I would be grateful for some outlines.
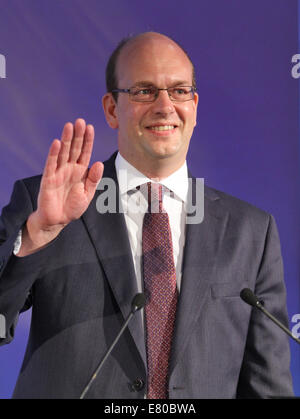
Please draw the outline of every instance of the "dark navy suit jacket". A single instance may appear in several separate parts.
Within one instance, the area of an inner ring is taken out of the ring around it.
[[[205,186],[204,219],[202,223],[187,225],[182,272],[182,279],[169,374],[169,398],[221,398],[289,396],[293,394],[289,365],[289,342],[284,334],[258,311],[252,310],[238,297],[242,288],[248,287],[255,291],[272,313],[287,325],[286,300],[280,246],[276,226],[272,216],[246,203]],[[9,343],[13,338],[19,312],[32,306],[32,318],[28,345],[14,394],[15,398],[78,398],[103,355],[117,334],[130,309],[131,300],[138,290],[124,215],[117,213],[100,214],[96,209],[96,201],[101,191],[97,191],[88,209],[81,218],[69,224],[54,241],[37,253],[21,258],[11,255],[18,232],[36,206],[40,177],[34,177],[16,182],[10,203],[3,210],[0,223],[0,314],[5,315],[7,328],[6,338],[0,340],[2,344]],[[137,314],[107,361],[86,397],[95,398],[145,398],[147,374],[145,340],[141,312]],[[106,162],[104,175],[117,181],[114,163],[115,155]]]

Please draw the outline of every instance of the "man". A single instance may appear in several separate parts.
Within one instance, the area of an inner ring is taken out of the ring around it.
[[[189,182],[185,160],[196,119],[198,96],[195,90],[193,65],[185,52],[171,38],[155,33],[144,33],[122,43],[112,56],[107,68],[108,91],[103,98],[103,108],[109,126],[118,132],[118,154],[103,164],[96,161],[88,171],[94,136],[93,127],[78,119],[74,125],[66,123],[60,140],[54,140],[50,148],[42,179],[36,177],[17,182],[10,203],[3,211],[1,223],[1,244],[0,312],[6,316],[7,336],[2,343],[8,343],[13,337],[18,312],[32,305],[32,321],[28,346],[14,395],[21,398],[78,398],[104,353],[112,342],[130,309],[132,298],[138,291],[145,291],[148,300],[143,315],[137,313],[85,396],[92,398],[220,398],[289,396],[293,394],[289,366],[289,348],[287,338],[261,314],[251,310],[238,296],[245,286],[253,289],[273,314],[286,322],[285,292],[279,241],[273,217],[234,198],[206,187],[204,202],[204,221],[197,224],[186,224]],[[103,192],[98,184],[102,176],[114,180],[123,207],[130,196],[145,209],[142,214],[134,211],[98,213],[97,203]],[[151,211],[150,186],[155,190],[159,213],[152,217]],[[21,246],[16,246],[16,237],[21,238]]]

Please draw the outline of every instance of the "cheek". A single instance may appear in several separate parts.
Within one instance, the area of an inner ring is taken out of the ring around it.
[[[176,109],[177,114],[179,118],[184,124],[186,126],[191,127],[195,126],[196,120],[196,108],[194,104],[190,102],[185,102],[181,104],[181,106]]]
[[[186,114],[186,117],[188,121],[188,125],[192,128],[194,128],[196,124],[196,110],[193,106],[192,109],[190,107]]]
[[[137,111],[139,110],[134,109],[129,106],[127,108],[122,110],[119,114],[118,118],[119,124],[120,129],[124,131],[131,132],[138,130],[139,130],[140,125],[142,118],[142,117],[141,113]]]

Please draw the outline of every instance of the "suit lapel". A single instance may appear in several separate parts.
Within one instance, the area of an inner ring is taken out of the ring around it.
[[[216,271],[216,261],[228,220],[229,214],[223,211],[220,206],[220,197],[212,190],[205,187],[204,212],[204,220],[199,224],[188,224],[186,231],[186,241],[183,260],[181,287],[177,310],[175,330],[170,369],[171,373],[184,349],[201,313],[204,304],[207,298],[210,285]],[[98,255],[99,261],[104,270],[113,293],[122,313],[124,318],[130,313],[132,297],[137,293],[137,283],[124,215],[118,211],[118,204],[116,213],[99,214],[96,208],[97,200],[103,191],[97,190],[94,198],[86,212],[82,217]],[[130,324],[129,329],[146,367],[146,355],[143,329],[141,317],[138,312]],[[116,196],[118,201],[119,193],[117,178],[114,164],[116,153],[105,164],[103,178],[108,178],[113,180],[116,187]]]
[[[98,255],[99,261],[104,270],[115,298],[125,319],[128,315],[131,309],[131,302],[134,296],[138,292],[136,278],[124,215],[118,211],[119,190],[115,168],[115,159],[117,152],[104,164],[104,172],[102,180],[108,179],[112,180],[115,187],[115,194],[117,201],[116,213],[108,212],[100,214],[97,209],[97,200],[103,192],[100,184],[97,189],[96,193],[88,209],[82,217]],[[129,329],[144,362],[146,364],[145,346],[143,329],[141,316],[138,312],[131,321],[129,325]]]
[[[220,199],[214,191],[205,187],[204,204],[204,220],[199,224],[188,224],[186,227],[186,243],[184,251],[181,287],[177,310],[174,340],[172,348],[172,355],[170,365],[170,372],[171,374],[180,356],[183,352],[186,346],[200,315],[205,302],[209,294],[210,285],[216,271],[217,266],[216,262],[229,217],[228,213],[221,209],[220,204]]]

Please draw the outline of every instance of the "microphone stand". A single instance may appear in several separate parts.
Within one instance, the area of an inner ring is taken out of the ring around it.
[[[127,317],[120,331],[109,348],[109,349],[104,356],[97,367],[90,380],[84,389],[81,395],[80,394],[80,399],[84,399],[85,396],[89,390],[92,384],[96,378],[103,365],[110,354],[119,340],[124,331],[127,327],[130,321],[136,312],[137,311],[141,309],[145,304],[145,298],[144,294],[139,293],[141,294],[136,294],[136,295],[133,299],[131,307],[131,311]]]

